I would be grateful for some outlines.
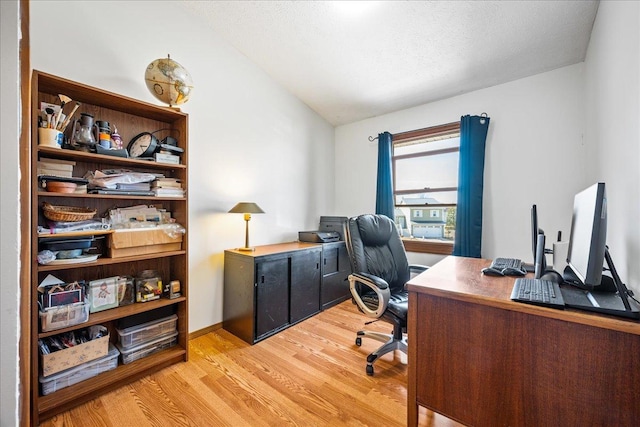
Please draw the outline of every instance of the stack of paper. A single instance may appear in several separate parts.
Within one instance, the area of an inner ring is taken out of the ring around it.
[[[156,179],[152,182],[151,187],[154,192],[155,196],[170,197],[184,197],[185,192],[179,179],[173,178],[168,178],[164,177]]]
[[[41,158],[37,163],[37,175],[45,175],[63,177],[72,177],[73,172],[73,168],[77,162],[73,161],[61,160],[57,159]]]

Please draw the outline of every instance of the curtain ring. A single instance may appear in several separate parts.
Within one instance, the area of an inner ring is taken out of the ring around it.
[[[480,118],[480,124],[485,124],[486,120],[484,119],[488,118],[488,116],[486,112],[482,112],[484,113],[481,113]]]

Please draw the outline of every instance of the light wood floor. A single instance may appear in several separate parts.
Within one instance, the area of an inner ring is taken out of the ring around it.
[[[363,328],[367,318],[360,314],[350,301],[346,301],[251,347],[223,329],[190,340],[190,358],[188,362],[174,365],[43,422],[42,426],[90,427],[95,426],[335,426],[406,426],[407,369],[406,357],[397,351],[376,362],[374,377],[365,374],[366,355],[380,345],[375,341],[364,339],[361,347],[354,346],[355,331]],[[445,418],[422,409],[420,416],[420,426],[460,426]],[[392,326],[381,321],[365,327],[371,330],[390,332]]]

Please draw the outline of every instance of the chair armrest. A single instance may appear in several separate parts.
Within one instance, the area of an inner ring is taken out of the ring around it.
[[[389,287],[386,281],[376,276],[365,273],[353,273],[348,276],[350,287],[350,291],[354,300],[362,312],[369,317],[378,318],[383,314],[387,307],[390,297]],[[375,292],[378,298],[378,306],[374,309],[372,309],[363,301],[356,288],[357,282],[368,287]]]
[[[431,267],[428,266],[415,264],[411,264],[410,263],[409,268],[412,272],[421,272],[425,271]]]

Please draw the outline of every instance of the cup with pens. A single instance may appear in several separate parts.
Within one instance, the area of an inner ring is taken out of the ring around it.
[[[63,114],[65,105],[71,103],[72,99],[65,95],[59,94],[58,96],[61,102],[59,106],[52,104],[43,105],[39,119],[38,138],[39,145],[52,148],[62,148],[64,141],[64,132],[69,123],[71,118],[75,113],[81,104],[77,101],[68,115]]]

